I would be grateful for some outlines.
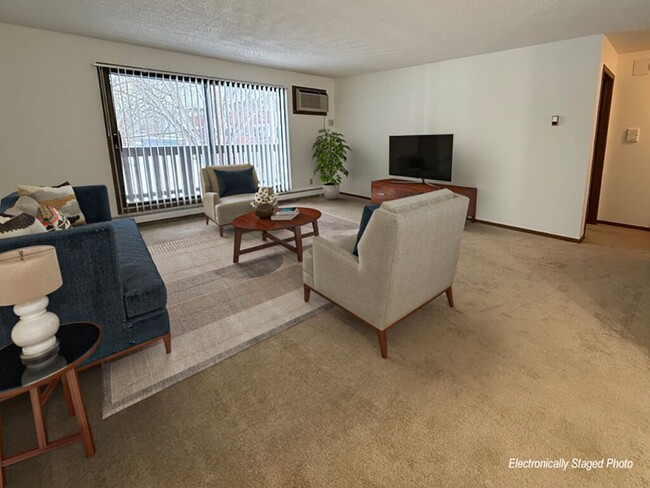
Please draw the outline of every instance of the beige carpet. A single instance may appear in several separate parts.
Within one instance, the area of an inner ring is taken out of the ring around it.
[[[238,264],[232,263],[233,245],[232,231],[223,238],[215,235],[213,225],[190,237],[177,238],[172,234],[163,242],[149,245],[149,250],[167,287],[170,328],[173,340],[173,354],[165,355],[161,344],[103,365],[104,406],[102,414],[105,418],[292,326],[330,307],[330,303],[317,295],[307,304],[303,301],[302,281],[302,265],[290,251],[278,246],[242,256]],[[324,214],[319,220],[319,228],[323,234],[337,238],[356,233],[358,226],[355,222]],[[260,232],[252,232],[243,235],[242,250],[262,243]],[[311,246],[311,238],[305,238],[306,250]],[[281,237],[291,236],[287,230]]]
[[[375,334],[336,306],[249,348],[102,421],[101,370],[91,369],[80,376],[97,447],[96,457],[84,460],[82,447],[74,445],[5,469],[8,487],[352,487],[650,487],[650,367],[648,321],[650,314],[650,240],[647,233],[603,226],[591,227],[581,245],[470,223],[464,235],[455,290],[456,310],[449,309],[441,297],[388,332],[390,358],[380,359]],[[510,458],[629,458],[635,463],[631,470],[512,470],[507,467]],[[27,397],[2,404],[5,447],[12,452],[35,444]],[[198,219],[143,229],[149,244],[191,236],[206,230]],[[52,438],[74,428],[74,420],[67,418],[62,394],[57,390],[46,410]],[[310,203],[335,214],[357,218],[362,204],[348,199],[333,203],[316,200]]]

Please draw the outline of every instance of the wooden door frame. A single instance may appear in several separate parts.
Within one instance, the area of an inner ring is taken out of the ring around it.
[[[598,213],[602,184],[602,179],[605,159],[605,155],[613,94],[615,75],[603,64],[600,89],[598,109],[591,169],[591,174],[585,219],[585,230],[587,224],[596,224],[598,220]]]

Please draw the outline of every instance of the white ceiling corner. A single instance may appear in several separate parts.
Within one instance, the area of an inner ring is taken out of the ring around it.
[[[642,30],[638,31],[609,33],[606,35],[615,49],[619,54],[640,51],[650,50],[650,30]]]

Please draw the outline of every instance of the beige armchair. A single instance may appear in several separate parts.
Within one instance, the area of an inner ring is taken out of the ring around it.
[[[231,165],[211,166],[201,169],[201,176],[203,188],[203,192],[202,197],[203,201],[206,224],[211,220],[218,225],[220,236],[223,236],[223,230],[224,226],[232,223],[233,219],[241,215],[252,211],[251,203],[254,197],[254,193],[231,195],[220,198],[218,181],[214,169],[227,170],[239,170],[252,168],[253,166],[249,164],[239,164],[237,165]],[[259,187],[259,181],[255,169],[253,169],[253,175],[255,186]]]
[[[359,258],[352,253],[356,235],[333,242],[322,237],[314,237],[312,249],[305,253],[303,265],[304,297],[308,302],[311,289],[348,311],[376,330],[382,357],[387,357],[386,330],[445,291],[450,306],[453,307],[452,286],[469,199],[445,189],[411,197],[385,202],[374,212],[358,245]]]

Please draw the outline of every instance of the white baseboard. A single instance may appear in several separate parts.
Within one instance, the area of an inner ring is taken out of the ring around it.
[[[113,218],[121,218],[130,217],[134,218],[137,223],[143,223],[159,221],[194,215],[203,215],[203,206],[194,206],[196,207],[163,210],[140,214],[134,216],[126,215]],[[310,188],[278,194],[278,201],[286,201],[306,197],[322,195],[322,188]]]

